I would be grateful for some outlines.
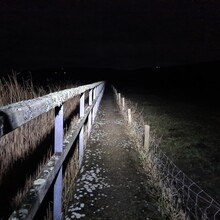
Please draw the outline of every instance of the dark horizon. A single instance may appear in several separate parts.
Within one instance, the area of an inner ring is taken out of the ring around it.
[[[102,68],[67,68],[63,67],[59,68],[46,68],[38,69],[20,70],[19,77],[27,79],[31,77],[36,85],[49,84],[55,82],[67,83],[68,82],[79,82],[82,84],[89,84],[98,81],[105,80],[119,88],[131,88],[137,92],[142,92],[150,93],[161,96],[181,98],[179,100],[190,100],[195,102],[208,101],[212,102],[215,100],[216,106],[219,96],[218,87],[218,74],[220,70],[219,62],[205,62],[201,63],[185,65],[177,65],[166,67],[138,68],[140,69],[124,69]]]

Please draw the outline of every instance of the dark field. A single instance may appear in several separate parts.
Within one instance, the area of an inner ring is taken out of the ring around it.
[[[155,75],[142,80],[135,80],[125,83],[114,82],[117,89],[122,95],[138,104],[140,112],[143,109],[145,123],[151,125],[151,131],[156,133],[158,138],[162,138],[161,140],[160,147],[177,166],[183,171],[203,189],[213,197],[220,204],[220,190],[219,186],[220,178],[220,113],[218,103],[219,99],[218,88],[218,82],[214,72],[219,70],[213,70],[211,66],[205,66],[196,69],[195,65],[190,68],[173,68],[164,70],[154,70]]]

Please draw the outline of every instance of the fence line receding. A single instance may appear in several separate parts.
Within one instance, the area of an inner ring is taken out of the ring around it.
[[[129,126],[135,135],[140,151],[142,151],[144,160],[146,160],[148,164],[149,171],[151,175],[153,180],[159,183],[166,198],[171,204],[176,211],[181,211],[177,214],[183,214],[181,219],[209,220],[220,220],[220,205],[209,195],[202,189],[191,179],[178,168],[166,155],[166,154],[159,149],[158,145],[152,136],[148,137],[144,137],[149,135],[149,129],[148,125],[145,125],[142,118],[137,115],[141,112],[136,109],[136,118],[132,113],[131,108],[135,106],[135,104],[127,100],[123,97],[124,100],[121,106],[121,93],[118,93],[115,87],[112,86],[118,105],[121,110],[123,115],[128,122]]]
[[[105,81],[101,81],[95,83],[77,87],[77,88],[63,90],[58,92],[51,93],[41,97],[11,104],[0,108],[0,137],[1,137],[46,112],[52,109],[55,110],[54,145],[54,153],[50,159],[40,172],[36,180],[33,181],[33,184],[24,198],[21,205],[15,210],[13,212],[9,218],[11,220],[18,219],[33,219],[41,205],[49,189],[53,187],[54,194],[53,201],[53,220],[60,220],[62,217],[62,165],[67,157],[68,153],[76,139],[79,138],[78,161],[79,168],[82,162],[84,144],[83,140],[85,135],[84,128],[85,123],[87,120],[88,134],[89,135],[93,123],[104,91],[105,85]],[[63,106],[66,101],[80,94],[80,117],[75,127],[67,137],[63,141],[63,122],[64,118],[63,113]],[[88,106],[85,105],[85,93],[89,91],[89,99]]]

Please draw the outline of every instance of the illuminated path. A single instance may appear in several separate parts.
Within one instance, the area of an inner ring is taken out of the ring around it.
[[[160,215],[155,205],[153,205],[152,193],[148,184],[148,178],[144,173],[140,165],[138,157],[134,148],[134,144],[130,138],[126,129],[126,123],[121,115],[113,97],[113,93],[106,91],[101,102],[100,108],[97,114],[95,122],[93,125],[92,132],[85,151],[84,159],[76,185],[71,203],[69,204],[68,211],[65,215],[65,219],[98,219],[102,220],[111,219],[126,220],[157,219],[161,219]]]

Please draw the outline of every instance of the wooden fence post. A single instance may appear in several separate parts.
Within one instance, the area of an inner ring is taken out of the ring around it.
[[[90,111],[88,118],[88,138],[90,135],[92,124],[92,114]],[[93,102],[92,97],[92,90],[90,90],[89,93],[89,106],[93,105],[92,104],[92,100]]]
[[[120,106],[121,103],[121,93],[118,93],[118,102]]]
[[[94,123],[95,115],[95,106],[93,106],[92,113],[92,125]],[[95,88],[93,90],[93,100],[95,100],[96,99]]]
[[[125,105],[125,100],[123,96],[122,101],[122,107],[124,111]]]
[[[62,216],[62,165],[55,181],[53,192],[53,220],[61,220]],[[61,155],[63,150],[63,105],[59,106],[61,107],[56,107],[55,110],[55,127],[54,153],[58,155]]]
[[[84,152],[84,125],[83,125],[80,131],[79,136],[79,169],[81,166]],[[84,117],[84,112],[85,98],[85,94],[83,93],[80,98],[80,118]]]
[[[145,125],[144,129],[145,127],[144,132],[144,150],[145,148],[148,153],[149,149],[149,140],[150,126],[149,125]]]
[[[128,123],[131,124],[131,109],[128,109]]]

